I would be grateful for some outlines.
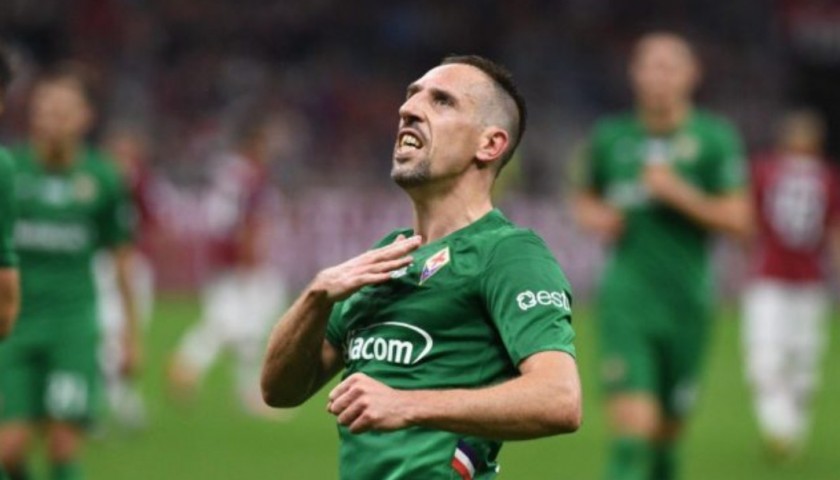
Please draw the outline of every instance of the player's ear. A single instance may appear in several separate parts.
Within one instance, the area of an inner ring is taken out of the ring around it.
[[[700,64],[695,59],[692,63],[691,74],[691,81],[692,91],[696,90],[702,82],[703,78],[703,70]]]
[[[510,141],[509,135],[504,129],[497,127],[489,127],[484,130],[479,139],[479,145],[475,157],[478,161],[488,164],[501,158],[507,149]]]
[[[93,127],[94,123],[96,120],[96,114],[92,106],[86,104],[81,112],[81,116],[80,121],[81,125],[80,129],[87,134]]]

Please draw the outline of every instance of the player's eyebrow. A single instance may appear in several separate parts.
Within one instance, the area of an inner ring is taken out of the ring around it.
[[[458,99],[452,91],[438,87],[427,87],[433,98],[443,98],[451,102],[453,105],[458,103]],[[406,94],[406,98],[409,98],[423,90],[423,86],[416,82],[415,82],[407,87]]]
[[[406,98],[409,98],[415,94],[423,88],[416,82],[414,82],[407,87],[406,92]]]

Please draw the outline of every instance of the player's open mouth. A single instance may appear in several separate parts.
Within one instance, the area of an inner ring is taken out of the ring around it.
[[[398,142],[397,153],[406,153],[417,150],[421,149],[423,147],[423,143],[417,135],[411,132],[402,132],[399,136]]]

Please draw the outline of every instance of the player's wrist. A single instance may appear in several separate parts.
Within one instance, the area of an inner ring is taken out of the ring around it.
[[[307,303],[315,308],[330,309],[336,303],[334,299],[331,298],[329,290],[317,276],[316,279],[311,282],[304,293],[304,297]]]
[[[422,426],[429,419],[425,408],[424,391],[411,391],[409,390],[401,392],[403,396],[402,400],[404,421],[408,427],[415,426]]]

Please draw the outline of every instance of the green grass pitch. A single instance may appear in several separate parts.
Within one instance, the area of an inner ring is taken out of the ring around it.
[[[164,372],[167,357],[182,331],[198,316],[198,307],[193,299],[168,298],[159,302],[154,323],[149,334],[143,385],[149,404],[151,426],[145,433],[125,434],[111,428],[104,438],[90,442],[83,457],[89,480],[255,480],[259,479],[314,480],[336,478],[337,439],[333,418],[325,412],[325,390],[299,410],[296,418],[284,423],[253,419],[241,413],[231,389],[227,361],[212,371],[199,398],[191,408],[173,405],[166,396]],[[682,451],[685,480],[840,480],[840,345],[832,344],[824,363],[824,385],[816,404],[816,420],[811,442],[804,456],[794,463],[777,467],[769,466],[762,455],[742,373],[738,326],[732,313],[721,312],[708,359],[699,409],[689,427]],[[501,479],[561,479],[584,480],[601,478],[605,451],[605,425],[598,393],[592,322],[585,310],[580,308],[575,320],[578,336],[579,359],[585,394],[585,418],[583,428],[575,435],[535,441],[507,443],[501,454]],[[832,322],[832,337],[837,337],[837,321]]]

